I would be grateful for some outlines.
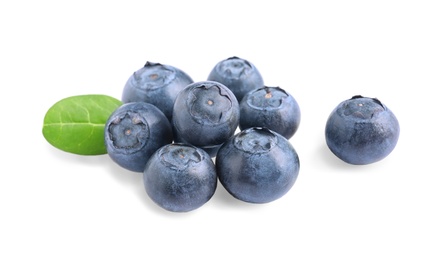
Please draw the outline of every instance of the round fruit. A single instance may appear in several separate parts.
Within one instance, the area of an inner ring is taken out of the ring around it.
[[[266,127],[284,136],[285,138],[290,139],[298,129],[301,117],[300,109],[298,104],[294,98],[286,91],[279,87],[270,87],[266,86],[264,87],[251,91],[240,101],[240,115],[239,128],[242,130],[255,126]]]
[[[233,93],[227,87],[220,83],[211,81],[202,81],[191,84],[181,91],[175,101],[172,120],[173,129],[176,141],[181,142],[188,143],[198,147],[208,147],[212,148],[222,144],[234,134],[239,122],[239,105]]]
[[[370,98],[357,95],[340,103],[331,113],[327,121],[325,129],[325,134],[326,142],[330,150],[340,159],[348,163],[358,165],[363,165],[373,163],[383,159],[390,154],[395,147],[399,137],[400,129],[398,121],[392,111],[376,98]]]
[[[288,140],[279,134],[266,128],[254,127],[241,131],[222,145],[217,154],[216,161],[216,167],[219,180],[224,187],[231,195],[240,200],[252,203],[267,203],[278,199],[286,194],[293,186],[298,176],[300,165],[298,155]]]
[[[143,174],[144,180],[144,187],[149,197],[159,206],[167,210],[175,212],[187,212],[198,208],[205,204],[213,195],[217,186],[217,177],[215,167],[213,162],[209,155],[202,149],[189,145],[173,143],[165,146],[156,151],[151,157],[147,163]]]
[[[105,141],[107,152],[111,159],[124,168],[133,171],[142,172],[149,157],[159,148],[173,141],[172,129],[170,123],[163,113],[158,108],[151,104],[143,102],[133,102],[124,104],[114,111],[107,121],[104,129]]]
[[[153,104],[161,110],[169,120],[171,119],[174,100],[182,89],[193,82],[190,76],[183,71],[175,67],[158,63],[147,62],[143,67],[132,74],[127,81],[123,90],[122,96],[122,100],[124,103],[135,102],[145,102]]]
[[[263,78],[257,68],[250,62],[244,59],[235,56],[221,61],[215,65],[208,76],[208,80],[213,81],[219,82],[225,85],[233,92],[239,102],[244,96],[244,95],[250,91],[264,86]]]

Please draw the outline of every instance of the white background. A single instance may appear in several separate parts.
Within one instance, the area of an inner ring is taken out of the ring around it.
[[[440,9],[437,1],[418,0],[322,1],[157,1],[11,1],[7,0],[0,3],[1,166],[0,181],[0,259],[181,259],[264,259],[440,259],[440,223],[439,117],[438,90],[440,83]],[[119,168],[106,156],[79,156],[63,152],[48,144],[42,134],[43,118],[49,107],[64,97],[85,94],[105,94],[119,98],[127,78],[148,60],[175,66],[185,71],[196,81],[205,80],[216,62],[236,55],[255,64],[264,77],[266,85],[279,86],[289,91],[299,103],[302,113],[300,128],[291,141],[302,160],[298,180],[288,194],[274,202],[261,205],[248,204],[232,198],[220,185],[212,199],[202,207],[189,213],[170,213],[156,206],[147,196],[143,188],[142,175]],[[357,94],[378,98],[396,114],[401,126],[400,139],[394,151],[385,160],[366,166],[349,166],[333,156],[325,145],[324,128],[328,115],[338,103]]]

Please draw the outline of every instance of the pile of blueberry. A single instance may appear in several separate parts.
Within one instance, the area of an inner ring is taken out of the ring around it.
[[[300,166],[298,155],[289,140],[297,131],[301,117],[300,108],[292,95],[282,88],[265,86],[261,74],[251,62],[237,57],[231,57],[216,64],[205,81],[194,82],[188,74],[173,66],[150,62],[130,76],[123,90],[122,97],[124,104],[114,111],[107,121],[105,128],[105,143],[108,154],[117,164],[129,170],[143,173],[144,185],[148,196],[159,206],[172,212],[186,212],[199,208],[211,199],[216,189],[218,180],[233,197],[249,203],[267,203],[280,198],[290,190],[297,178]],[[392,151],[397,142],[399,131],[398,123],[392,112],[376,99],[357,96],[340,104],[330,116],[325,131],[327,143],[332,152],[344,161],[354,164],[368,164],[382,159]]]

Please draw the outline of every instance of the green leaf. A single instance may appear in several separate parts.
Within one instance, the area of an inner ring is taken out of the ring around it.
[[[104,95],[81,95],[79,96],[74,96],[63,99],[54,104],[47,112],[44,118],[43,131],[43,135],[47,141],[55,147],[64,151],[81,155],[98,155],[107,153],[104,142],[104,130],[106,122],[112,112],[116,110],[123,103],[112,97]]]

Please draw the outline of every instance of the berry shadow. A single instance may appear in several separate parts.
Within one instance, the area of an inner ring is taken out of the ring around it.
[[[184,214],[189,214],[187,213],[179,213],[168,211],[155,204],[153,200],[152,201],[146,192],[143,181],[143,173],[139,172],[135,172],[127,170],[119,166],[115,162],[114,163],[108,155],[105,164],[105,166],[110,175],[111,176],[116,179],[117,182],[128,186],[132,189],[133,194],[138,198],[147,210],[149,212],[163,216],[167,216],[172,217],[176,216],[180,217]]]
[[[90,167],[90,173],[93,174],[95,168],[99,168],[104,169],[105,172],[118,183],[132,192],[137,199],[139,199],[148,212],[160,215],[163,217],[177,218],[188,217],[192,214],[196,214],[199,210],[198,209],[188,212],[182,212],[180,213],[167,211],[154,203],[148,196],[145,190],[143,182],[143,177],[142,173],[127,170],[121,167],[111,160],[111,159],[107,154],[92,156],[85,156],[68,153],[55,149],[48,145],[47,148],[52,157],[67,165],[76,165],[81,164]],[[212,198],[207,203],[213,204],[214,206],[224,210],[247,210],[258,209],[264,206],[264,205],[250,203],[244,202],[235,198],[227,192],[220,182],[218,181],[216,190]]]
[[[168,210],[163,209],[157,205],[148,197],[143,184],[143,177],[142,173],[127,170],[121,167],[111,160],[111,159],[107,154],[91,156],[83,156],[64,152],[47,145],[48,153],[52,154],[52,157],[67,165],[78,165],[80,164],[85,165],[90,168],[90,173],[94,173],[94,168],[100,168],[109,174],[110,177],[115,179],[118,183],[132,191],[135,197],[141,201],[142,205],[144,205],[148,212],[150,212],[164,216],[181,216],[182,214],[166,211]]]

